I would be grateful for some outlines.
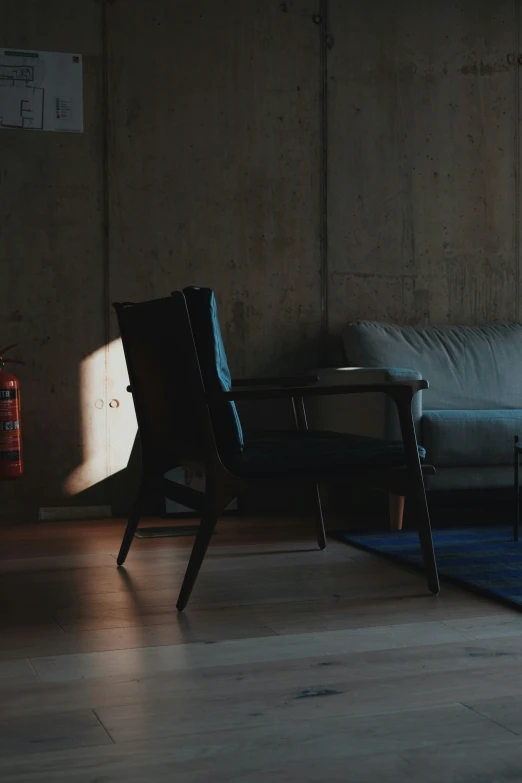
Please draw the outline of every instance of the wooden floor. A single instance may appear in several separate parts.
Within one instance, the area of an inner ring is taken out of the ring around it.
[[[123,529],[123,522],[53,523],[14,526],[0,529],[0,780],[90,783],[177,781],[192,783],[415,781],[426,783],[493,783],[522,781],[522,615],[445,584],[439,598],[428,595],[421,575],[332,541],[324,553],[316,549],[308,521],[226,520],[220,525],[187,612],[177,615],[175,601],[192,539],[135,540],[125,570],[116,570],[115,559]]]

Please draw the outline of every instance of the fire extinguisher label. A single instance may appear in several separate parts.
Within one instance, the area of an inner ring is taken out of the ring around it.
[[[19,421],[1,421],[0,419],[0,432],[3,431],[15,431],[19,430],[20,424],[19,426]]]
[[[21,452],[17,450],[3,451],[0,450],[0,461],[4,461],[15,462],[21,460]]]
[[[0,389],[0,400],[5,400],[16,399],[17,397],[17,391],[16,387],[11,389]]]

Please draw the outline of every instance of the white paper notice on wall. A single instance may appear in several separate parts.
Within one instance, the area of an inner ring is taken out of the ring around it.
[[[0,129],[37,130],[83,133],[83,94],[82,55],[75,53],[62,53],[28,50],[13,48],[0,48]]]

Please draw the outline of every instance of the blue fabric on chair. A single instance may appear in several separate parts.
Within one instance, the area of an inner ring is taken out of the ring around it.
[[[398,467],[405,464],[405,459],[403,443],[399,441],[391,441],[326,431],[296,431],[295,433],[281,432],[271,432],[258,437],[246,439],[244,450],[232,458],[226,465],[239,475],[250,477],[274,474],[297,474],[309,471],[314,474],[331,472],[351,468],[366,468]],[[425,450],[419,446],[419,454],[422,460],[425,456]]]
[[[214,292],[209,288],[188,287],[183,290],[189,314],[204,385],[207,392],[230,391],[232,386],[230,373],[218,319],[217,305]],[[242,451],[244,444],[243,432],[235,403],[227,401],[214,407],[215,413],[216,436],[220,450],[224,453],[233,454]]]

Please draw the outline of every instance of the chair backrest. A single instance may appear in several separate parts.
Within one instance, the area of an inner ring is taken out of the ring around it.
[[[119,303],[115,305],[133,395],[144,459],[151,469],[168,469],[187,460],[205,461],[216,446],[219,454],[232,454],[243,448],[242,430],[235,405],[227,401],[208,404],[204,394],[231,389],[231,381],[217,317],[217,308],[213,292],[208,289],[191,288],[181,292],[173,292],[170,297],[141,303]]]
[[[219,323],[216,299],[213,291],[208,288],[189,287],[183,290],[188,310],[202,376],[205,389],[211,393],[231,390],[231,378]],[[218,446],[221,452],[236,453],[242,450],[244,445],[243,432],[235,403],[226,401],[222,404],[211,406],[211,416]]]
[[[203,460],[208,453],[212,435],[208,409],[204,396],[205,392],[200,370],[185,299],[182,293],[178,292],[171,297],[140,303],[114,303],[118,320],[136,412],[145,467],[151,470],[166,470],[186,460]]]

